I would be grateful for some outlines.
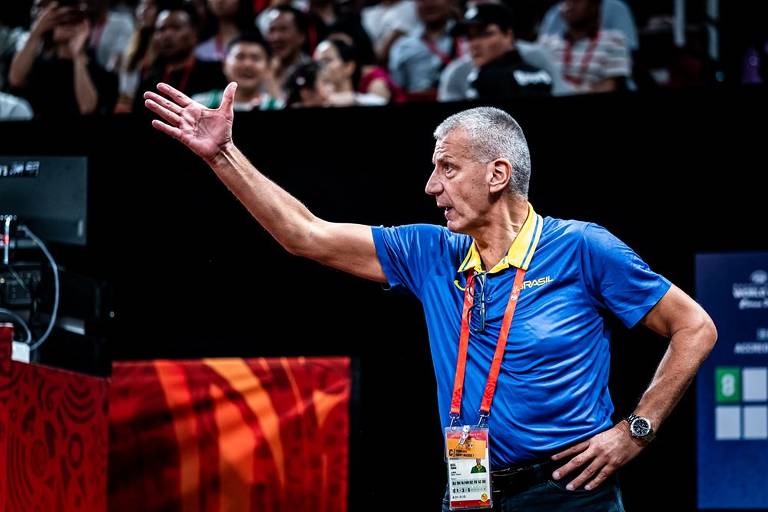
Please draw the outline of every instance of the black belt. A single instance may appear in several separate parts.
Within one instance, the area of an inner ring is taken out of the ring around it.
[[[528,464],[511,466],[506,468],[491,471],[492,492],[493,496],[497,498],[502,495],[514,495],[546,481],[552,478],[552,473],[559,467],[563,465],[563,461],[553,461],[549,459],[543,459]]]

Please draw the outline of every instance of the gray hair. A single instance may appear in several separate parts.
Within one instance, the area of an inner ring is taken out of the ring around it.
[[[458,129],[465,131],[470,140],[470,144],[476,158],[481,161],[488,162],[501,158],[508,159],[512,166],[512,173],[509,185],[509,190],[527,199],[531,172],[531,165],[528,145],[522,130],[516,121],[507,113],[499,109],[491,107],[478,107],[457,113],[444,120],[435,130],[433,135],[436,140],[441,140],[451,132]]]

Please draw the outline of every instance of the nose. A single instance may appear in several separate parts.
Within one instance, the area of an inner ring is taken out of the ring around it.
[[[428,180],[425,188],[425,192],[429,195],[435,196],[440,194],[442,192],[443,188],[442,184],[437,177],[437,171],[433,170]]]

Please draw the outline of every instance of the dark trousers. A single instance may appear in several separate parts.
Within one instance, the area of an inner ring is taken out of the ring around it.
[[[515,467],[491,472],[493,512],[567,512],[571,511],[610,512],[624,512],[620,489],[615,476],[608,479],[595,489],[588,491],[581,488],[572,492],[564,487],[581,472],[577,471],[558,481],[552,480],[551,475],[556,468],[562,465],[562,461],[555,463],[548,461],[521,467]],[[447,488],[442,504],[442,512],[450,512]]]

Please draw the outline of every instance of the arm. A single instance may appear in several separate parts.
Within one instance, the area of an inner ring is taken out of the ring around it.
[[[370,227],[361,225],[333,223],[317,218],[304,205],[258,171],[235,146],[232,140],[233,104],[236,84],[231,82],[226,89],[219,109],[206,109],[177,90],[165,84],[159,84],[158,89],[164,96],[151,92],[145,93],[145,105],[166,121],[152,120],[153,127],[180,141],[205,160],[221,180],[257,220],[289,253],[307,258],[360,277],[380,282],[387,282],[377,256]]]
[[[670,289],[642,320],[643,325],[663,336],[670,338],[669,346],[657,369],[650,385],[643,395],[635,411],[639,415],[647,417],[651,420],[655,431],[663,423],[690,384],[698,369],[713,347],[717,337],[716,329],[710,317],[696,302],[681,290],[673,285]],[[577,489],[586,483],[585,489],[592,489],[599,485],[619,468],[638,455],[645,446],[642,441],[630,437],[627,423],[623,420],[611,429],[553,456],[554,461],[574,457],[552,475],[556,480],[583,466],[587,466],[567,487]]]
[[[76,34],[69,42],[73,61],[74,73],[74,88],[76,100],[81,114],[90,114],[95,112],[98,106],[99,94],[90,75],[88,68],[88,58],[85,52],[85,43],[90,33],[90,23],[85,19],[79,26]]]
[[[33,24],[28,38],[21,50],[13,57],[9,72],[9,83],[12,88],[22,88],[26,86],[28,78],[40,49],[44,34],[52,29],[58,22],[61,13],[55,1],[45,7]]]

